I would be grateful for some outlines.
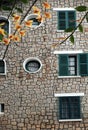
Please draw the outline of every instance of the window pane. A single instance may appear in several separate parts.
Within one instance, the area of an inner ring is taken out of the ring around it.
[[[60,110],[61,108],[60,113],[60,119],[80,119],[80,98],[78,97],[61,97],[60,100]]]
[[[38,22],[38,21],[36,18],[32,18],[29,20],[33,20],[33,24],[31,25],[38,25],[42,22]]]
[[[68,11],[68,26],[72,28],[75,28],[76,26],[76,20],[75,15],[75,11]]]
[[[5,65],[3,64],[5,64],[3,60],[0,60],[0,73],[4,73],[5,69]]]
[[[69,69],[69,75],[76,75],[77,73],[77,69],[76,56],[69,56],[69,66],[68,71]]]

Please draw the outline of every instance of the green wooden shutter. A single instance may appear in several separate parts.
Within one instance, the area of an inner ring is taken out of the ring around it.
[[[68,26],[67,24],[67,28],[73,28],[73,30],[76,26],[76,12],[74,11],[68,11],[67,14],[68,21],[67,22]]]
[[[68,55],[61,54],[60,56],[59,54],[59,76],[68,76]]]
[[[80,54],[78,55],[79,67],[79,75],[84,76],[88,76],[88,54]]]
[[[80,97],[69,97],[69,118],[72,119],[80,119]]]
[[[66,12],[64,11],[58,11],[58,30],[65,30],[66,28]]]

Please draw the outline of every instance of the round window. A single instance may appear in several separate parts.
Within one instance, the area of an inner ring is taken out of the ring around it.
[[[40,60],[36,58],[29,58],[25,60],[23,64],[23,66],[26,72],[30,73],[34,73],[38,72],[41,68],[42,65]]]

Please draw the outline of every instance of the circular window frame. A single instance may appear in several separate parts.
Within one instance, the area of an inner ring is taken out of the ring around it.
[[[35,18],[38,17],[38,14],[32,14],[28,15],[25,19],[25,21],[27,21],[31,19],[31,18]],[[34,28],[35,29],[43,25],[43,21],[38,25],[32,25],[31,28],[33,29]]]
[[[42,63],[39,59],[34,57],[29,57],[31,58],[27,58],[23,63],[23,67],[26,72],[30,74],[34,74],[40,71],[42,67]],[[33,72],[27,70],[26,67],[27,63],[31,61],[35,61],[39,62],[40,66],[39,69]]]

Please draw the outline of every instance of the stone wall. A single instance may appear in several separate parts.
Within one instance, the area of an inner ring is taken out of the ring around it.
[[[50,3],[52,8],[51,8],[50,12],[52,13],[52,18],[46,21],[46,22],[43,27],[41,27],[35,30],[28,31],[26,38],[22,38],[22,42],[19,43],[19,46],[16,46],[14,43],[10,45],[7,53],[5,58],[7,67],[7,72],[6,76],[0,76],[0,103],[4,103],[5,105],[5,111],[4,115],[0,115],[0,130],[88,130],[88,77],[66,78],[58,78],[58,56],[54,54],[55,49],[56,50],[82,50],[86,52],[87,52],[88,44],[88,23],[86,23],[86,19],[83,24],[85,30],[82,34],[78,31],[75,32],[75,41],[74,45],[69,42],[69,40],[60,46],[59,44],[55,47],[52,46],[60,41],[57,39],[62,36],[69,35],[63,32],[57,32],[57,15],[55,11],[53,11],[53,8],[62,7],[75,7],[82,4],[88,5],[88,1],[84,0],[73,0],[75,1],[71,0],[49,0]],[[80,122],[59,122],[57,115],[58,113],[57,105],[58,99],[53,95],[56,93],[76,93],[74,92],[83,93],[84,93],[84,97],[82,99],[81,110],[82,108],[82,116],[83,120]],[[40,59],[42,63],[42,69],[37,73],[33,74],[29,74],[23,70],[23,64],[24,60],[29,57],[36,57]],[[2,59],[4,52],[5,48],[6,47],[1,44],[0,45],[0,55]],[[77,19],[78,19],[85,14],[83,13],[78,13],[77,11]],[[24,12],[25,13],[29,6],[30,5],[26,5],[26,6],[27,7],[23,6]],[[37,5],[40,6],[40,3],[37,2]],[[8,15],[7,14],[3,12],[6,16]],[[13,27],[13,25],[10,26]]]

